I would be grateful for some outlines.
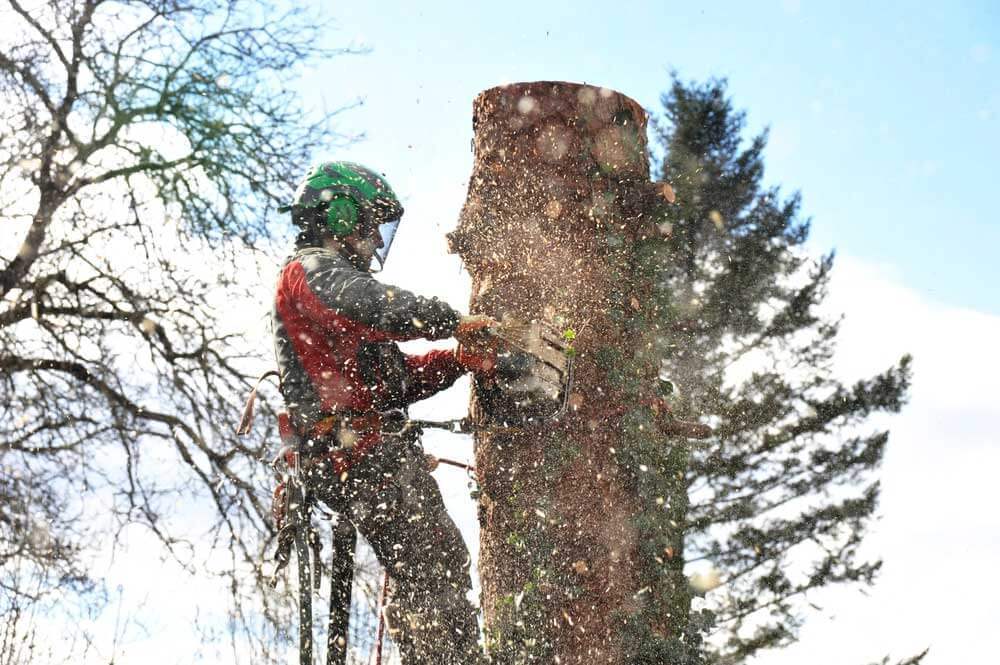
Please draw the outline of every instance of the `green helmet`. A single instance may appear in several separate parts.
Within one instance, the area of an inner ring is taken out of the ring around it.
[[[378,252],[379,263],[383,263],[403,212],[403,207],[389,184],[383,176],[359,164],[348,162],[324,162],[312,168],[295,192],[294,199],[290,205],[279,207],[278,212],[291,212],[293,222],[307,231],[318,228],[325,229],[337,237],[345,237],[357,231],[363,236],[379,232],[382,237],[383,246]]]

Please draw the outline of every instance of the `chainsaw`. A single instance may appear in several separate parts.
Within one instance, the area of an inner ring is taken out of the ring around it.
[[[560,419],[567,411],[573,385],[574,333],[571,329],[561,332],[551,324],[543,321],[523,322],[506,318],[495,326],[482,329],[474,341],[462,344],[475,354],[492,356],[496,361],[489,370],[478,375],[476,385],[477,400],[487,420],[485,424],[474,423],[468,418],[449,421],[412,421],[415,426],[441,428],[467,433],[496,430],[498,425],[505,429],[527,429]]]
[[[486,423],[472,423],[465,419],[450,422],[462,424],[455,432],[523,431],[559,420],[567,412],[573,387],[575,350],[573,344],[577,333],[571,329],[560,331],[549,323],[537,320],[526,323],[514,320],[504,320],[499,325],[484,329],[472,352],[481,354],[485,351],[496,355],[496,364],[492,371],[480,377],[476,384],[476,396]],[[658,415],[660,433],[690,439],[709,439],[713,434],[711,427],[700,423],[681,420],[675,417],[666,397],[676,391],[673,382],[661,378],[660,397],[641,399]],[[423,422],[423,426],[440,427],[443,423]]]

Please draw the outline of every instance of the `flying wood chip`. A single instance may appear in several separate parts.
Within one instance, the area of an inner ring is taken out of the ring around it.
[[[671,204],[676,202],[676,196],[674,191],[670,184],[666,182],[656,183],[656,190],[659,195]]]
[[[708,214],[708,218],[715,226],[719,231],[723,230],[724,226],[724,220],[721,213],[717,210],[711,210]]]

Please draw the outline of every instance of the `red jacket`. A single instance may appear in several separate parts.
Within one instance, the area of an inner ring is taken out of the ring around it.
[[[275,345],[283,396],[297,430],[306,432],[319,420],[334,413],[360,414],[404,407],[450,386],[464,372],[451,350],[439,350],[420,355],[404,355],[394,342],[419,338],[442,339],[453,335],[461,315],[440,300],[424,298],[397,287],[377,282],[370,274],[357,270],[346,258],[323,248],[307,248],[298,250],[284,265],[278,280],[272,317]],[[356,443],[356,453],[361,453],[380,439],[377,435]]]

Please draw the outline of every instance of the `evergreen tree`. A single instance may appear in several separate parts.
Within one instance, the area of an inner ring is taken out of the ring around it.
[[[910,357],[872,377],[846,386],[830,370],[839,324],[816,313],[826,295],[834,253],[813,260],[804,249],[810,223],[801,216],[799,195],[783,196],[778,188],[763,186],[766,132],[745,140],[745,114],[733,108],[723,80],[691,85],[675,78],[662,100],[665,115],[654,125],[654,137],[664,152],[659,175],[672,184],[678,200],[658,219],[662,240],[647,245],[640,270],[653,282],[655,353],[662,355],[662,370],[675,387],[672,406],[680,419],[711,415],[717,436],[704,448],[669,441],[667,464],[687,481],[667,501],[676,536],[672,558],[682,565],[708,561],[717,573],[719,586],[708,596],[725,643],[711,656],[718,663],[741,662],[762,649],[789,644],[805,616],[808,594],[839,583],[870,585],[881,564],[857,553],[866,529],[875,512],[880,491],[876,475],[889,435],[868,423],[873,414],[900,410],[909,387]],[[675,612],[690,612],[690,599],[681,593]],[[714,585],[714,572],[702,577],[702,591]]]

